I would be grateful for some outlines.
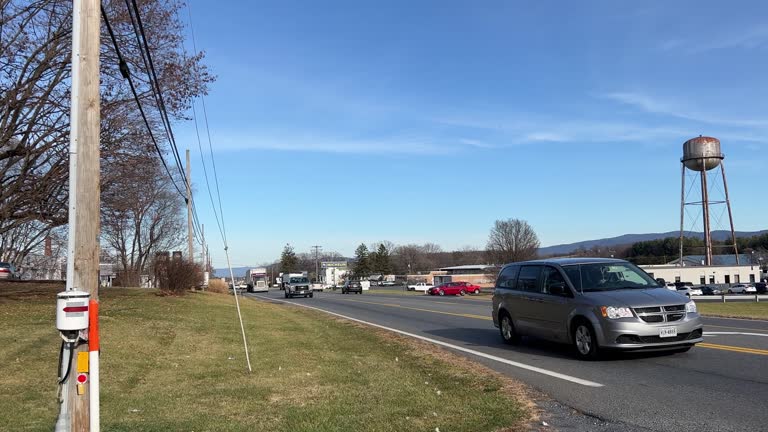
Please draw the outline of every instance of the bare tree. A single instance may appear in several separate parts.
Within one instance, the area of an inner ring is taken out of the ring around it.
[[[531,259],[536,257],[540,243],[537,235],[533,229],[526,221],[518,219],[508,219],[506,220],[497,220],[490,232],[487,247],[487,252],[491,260],[498,264],[520,261]]]
[[[102,240],[115,250],[121,273],[120,283],[125,286],[139,286],[141,274],[149,274],[149,266],[156,252],[163,252],[178,247],[184,238],[183,199],[170,184],[158,161],[151,156],[132,155],[110,163],[104,167],[102,193]]]
[[[13,245],[16,250],[33,249],[51,228],[67,224],[69,117],[71,72],[72,2],[53,0],[0,0],[0,221],[0,238],[15,236],[14,232],[30,230],[28,245]],[[183,119],[192,97],[205,93],[207,86],[213,79],[202,62],[202,53],[196,53],[186,56],[182,53],[183,31],[176,14],[182,3],[178,1],[145,0],[141,2],[142,18],[168,112],[172,119]],[[105,160],[123,158],[127,150],[124,144],[144,126],[126,81],[119,71],[116,53],[104,26],[102,26],[101,69],[102,122],[101,133],[102,155]],[[142,54],[137,44],[126,2],[105,0],[103,5],[108,14],[129,69],[156,136],[162,136],[162,119],[148,81]],[[139,149],[146,155],[154,147],[146,138]]]

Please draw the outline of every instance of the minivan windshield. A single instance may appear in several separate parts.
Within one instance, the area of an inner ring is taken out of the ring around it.
[[[622,262],[612,262],[608,263],[597,263],[570,265],[561,266],[576,289],[582,292],[590,292],[635,289],[646,289],[660,287],[656,281],[642,270],[630,263]]]

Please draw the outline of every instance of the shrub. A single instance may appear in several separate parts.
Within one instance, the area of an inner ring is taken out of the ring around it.
[[[203,274],[202,269],[197,263],[180,258],[169,259],[166,257],[161,257],[155,261],[155,275],[158,287],[163,294],[172,294],[181,295],[187,290],[203,284]]]
[[[228,287],[227,283],[219,279],[209,279],[208,288],[207,286],[207,291],[216,293],[227,294],[229,293]]]

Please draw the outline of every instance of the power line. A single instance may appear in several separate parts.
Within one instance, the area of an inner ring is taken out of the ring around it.
[[[135,0],[129,4],[129,0],[125,0],[126,6],[128,10],[138,47],[141,53],[150,86],[155,99],[168,140],[180,175],[185,178],[185,174],[182,168],[182,162],[171,126],[164,100],[157,73],[155,69],[151,53],[141,17],[140,10]],[[131,10],[131,5],[133,8],[133,13]]]
[[[199,233],[201,229],[194,200],[181,191],[170,171],[147,118],[134,83],[127,63],[122,55],[108,16],[102,4],[101,12],[119,61],[119,69],[123,77],[127,79],[134,99],[135,100],[154,146],[169,178],[177,191],[186,201],[190,199],[193,209],[193,236],[202,247],[203,243]],[[180,168],[180,160],[172,131],[160,88],[155,73],[154,77],[148,72],[149,83],[156,101],[159,101],[158,107],[161,112],[162,122],[172,147],[173,153],[177,162],[177,169],[186,182],[186,176]],[[152,65],[151,56],[145,37],[146,58],[137,33],[137,41],[144,63]],[[141,29],[141,21],[137,11],[137,20]],[[129,6],[132,23],[134,19]],[[137,23],[133,23],[135,33]]]
[[[221,225],[220,229],[226,249],[227,247],[227,241],[223,210],[215,160],[212,149],[212,143],[206,108],[204,95],[200,96],[202,105],[205,124],[212,167],[213,167],[214,178],[219,206],[219,210],[221,214]],[[193,47],[193,51],[197,53],[196,42],[192,20],[191,6],[188,1],[187,6],[190,27],[190,31]],[[193,105],[193,113],[194,111],[194,103]]]
[[[164,158],[161,150],[153,133],[132,79],[128,65],[122,55],[110,22],[105,10],[102,5],[101,10],[102,16],[104,20],[119,61],[119,70],[122,76],[128,81],[133,97],[136,102],[142,118],[146,126],[152,142],[164,167],[167,174],[175,188],[181,196],[185,196],[177,184]]]

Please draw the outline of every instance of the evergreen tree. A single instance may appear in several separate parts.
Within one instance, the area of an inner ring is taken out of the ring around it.
[[[368,248],[363,243],[358,247],[355,252],[356,261],[354,265],[353,270],[355,277],[361,278],[365,278],[371,274],[371,265]]]
[[[392,267],[389,252],[384,244],[380,244],[376,252],[372,253],[372,255],[375,253],[375,263],[374,272],[384,275],[390,274],[392,271]]]
[[[290,244],[286,244],[281,255],[280,268],[283,273],[289,273],[297,271],[298,260],[294,251],[294,250]]]

